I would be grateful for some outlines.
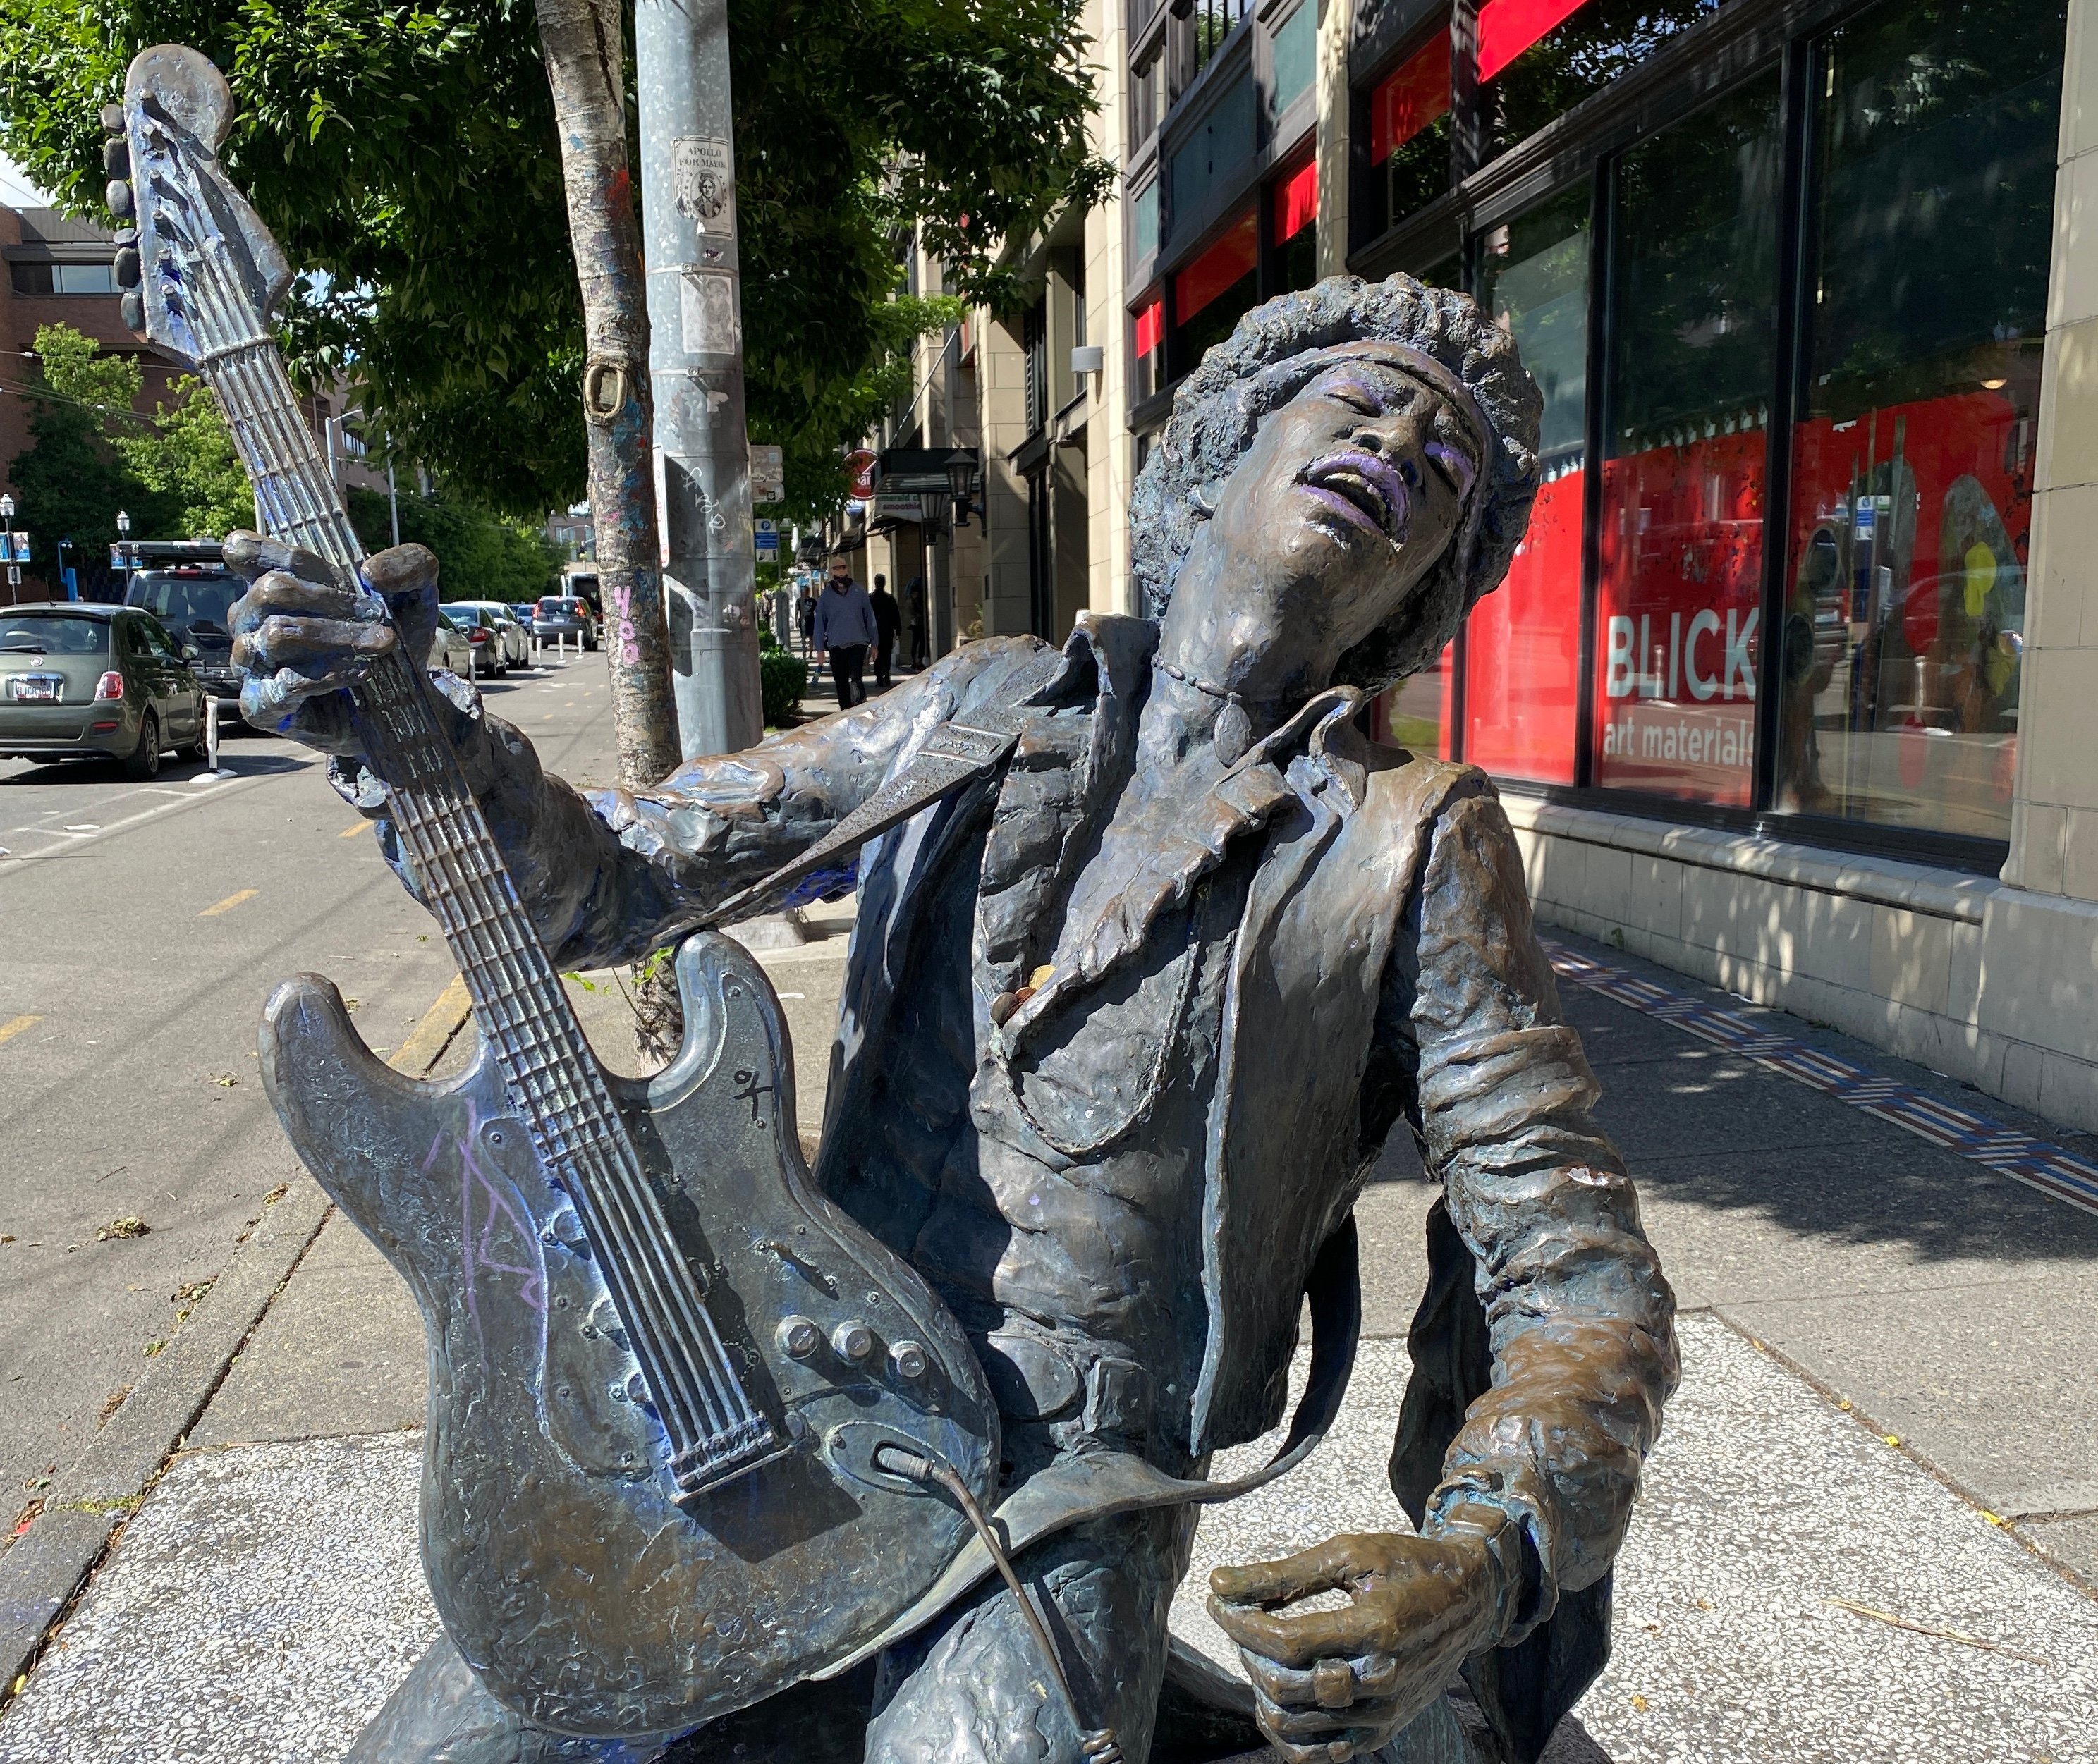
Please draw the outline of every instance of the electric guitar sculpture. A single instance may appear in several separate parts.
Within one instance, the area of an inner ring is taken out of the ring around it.
[[[992,1494],[999,1460],[996,1412],[976,1359],[954,1319],[917,1275],[816,1193],[799,1152],[788,1035],[772,986],[739,944],[703,931],[683,942],[675,962],[688,1028],[678,1058],[652,1081],[611,1079],[597,1064],[432,709],[429,682],[397,655],[354,691],[354,715],[410,863],[465,979],[482,1044],[467,1073],[443,1084],[410,1082],[367,1051],[331,983],[302,975],[275,993],[261,1030],[264,1084],[302,1161],[409,1282],[426,1320],[431,1381],[420,1518],[424,1565],[445,1626],[490,1690],[536,1724],[573,1734],[666,1734],[744,1706],[851,1656],[936,1582],[970,1533],[962,1504],[926,1472],[949,1470],[979,1503]],[[287,380],[269,318],[291,279],[282,252],[217,164],[232,110],[226,81],[195,51],[161,46],[133,61],[121,110],[106,110],[112,207],[135,215],[126,318],[201,373],[224,407],[267,529],[351,575],[364,554]],[[883,1467],[911,1460],[915,1481]]]

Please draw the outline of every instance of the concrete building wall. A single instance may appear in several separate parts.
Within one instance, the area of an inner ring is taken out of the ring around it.
[[[1115,196],[1086,216],[1084,248],[1086,325],[1085,343],[1103,349],[1103,371],[1088,378],[1085,417],[1086,480],[1085,487],[1089,590],[1086,603],[1095,611],[1132,612],[1127,511],[1135,452],[1126,421],[1131,342],[1130,318],[1124,304],[1126,261],[1126,218],[1117,182]],[[1091,127],[1094,152],[1119,165],[1127,134],[1127,6],[1125,0],[1092,0],[1091,28],[1098,55],[1099,109]]]
[[[1028,486],[1008,458],[1028,438],[1025,351],[1015,326],[981,314],[982,327],[977,382],[985,492],[982,635],[1012,634],[1029,630],[1030,612]]]

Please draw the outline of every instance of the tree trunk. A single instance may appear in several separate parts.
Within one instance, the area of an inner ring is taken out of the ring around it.
[[[537,13],[560,141],[571,235],[585,315],[586,355],[582,387],[588,441],[588,487],[595,529],[603,631],[612,680],[621,783],[633,789],[657,783],[680,761],[664,606],[652,452],[652,412],[647,371],[648,335],[639,230],[625,141],[621,0],[537,0]]]

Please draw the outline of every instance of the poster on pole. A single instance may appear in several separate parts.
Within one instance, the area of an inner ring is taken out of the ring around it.
[[[749,480],[751,500],[755,506],[782,502],[785,498],[783,447],[775,445],[754,444],[749,447]]]

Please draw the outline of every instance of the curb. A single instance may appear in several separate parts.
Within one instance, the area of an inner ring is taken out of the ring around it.
[[[79,1459],[54,1483],[41,1514],[0,1557],[0,1709],[20,1692],[43,1646],[217,1392],[228,1371],[332,1211],[332,1203],[303,1169],[233,1252],[192,1320],[173,1336],[138,1387],[102,1428]],[[389,1063],[419,1077],[432,1069],[468,1017],[464,982],[454,976]]]

